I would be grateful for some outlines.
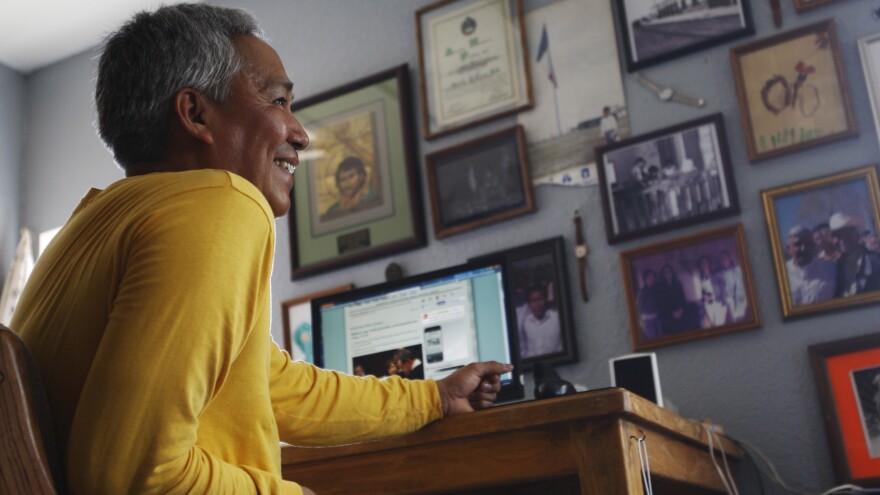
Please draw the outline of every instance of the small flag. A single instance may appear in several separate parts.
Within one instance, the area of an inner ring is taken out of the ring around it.
[[[548,51],[549,47],[549,40],[546,25],[544,25],[542,30],[542,34],[541,39],[539,44],[538,53],[536,61],[540,61],[544,54]]]
[[[544,57],[545,53],[548,54],[548,78],[555,88],[558,88],[558,85],[551,57],[549,55],[549,36],[545,25],[543,25],[542,30],[541,40],[540,40],[536,62],[540,61]]]

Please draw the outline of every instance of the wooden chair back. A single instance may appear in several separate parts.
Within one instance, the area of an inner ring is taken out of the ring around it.
[[[0,494],[60,494],[65,492],[65,479],[60,454],[56,448],[48,404],[39,374],[28,350],[19,336],[7,327],[0,324]]]

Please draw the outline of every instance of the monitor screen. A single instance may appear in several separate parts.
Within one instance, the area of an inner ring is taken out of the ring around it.
[[[514,317],[509,314],[505,298],[505,273],[501,264],[487,262],[466,264],[312,300],[315,361],[318,366],[357,375],[371,375],[382,377],[396,374],[413,379],[440,379],[471,362],[493,360],[516,365],[515,370],[502,376],[501,400],[521,398],[523,393],[516,346]]]

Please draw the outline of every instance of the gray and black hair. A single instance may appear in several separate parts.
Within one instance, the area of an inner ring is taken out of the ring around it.
[[[135,163],[158,160],[163,157],[167,143],[172,98],[181,88],[192,88],[217,101],[223,101],[228,95],[230,85],[235,75],[243,68],[244,62],[233,43],[235,37],[241,35],[264,37],[254,18],[244,11],[201,4],[179,4],[160,8],[154,12],[142,11],[105,39],[99,63],[95,95],[99,134],[122,168]]]

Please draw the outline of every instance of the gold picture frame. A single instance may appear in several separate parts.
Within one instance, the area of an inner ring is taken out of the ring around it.
[[[862,277],[857,270],[852,277],[857,283],[854,290],[849,277],[841,277],[847,265],[839,261],[855,248],[844,248],[844,255],[840,254],[839,243],[844,241],[844,232],[839,232],[835,241],[835,231],[857,224],[861,237],[857,241],[866,245],[866,250],[874,253],[877,231],[880,226],[880,197],[877,166],[871,165],[762,191],[761,195],[772,249],[778,287],[784,319],[866,304],[880,302],[880,287],[873,288],[875,283],[880,284],[880,254],[873,255],[865,254],[866,263],[851,257],[852,265],[876,273],[870,279]],[[867,231],[874,236],[874,240],[864,238]]]

